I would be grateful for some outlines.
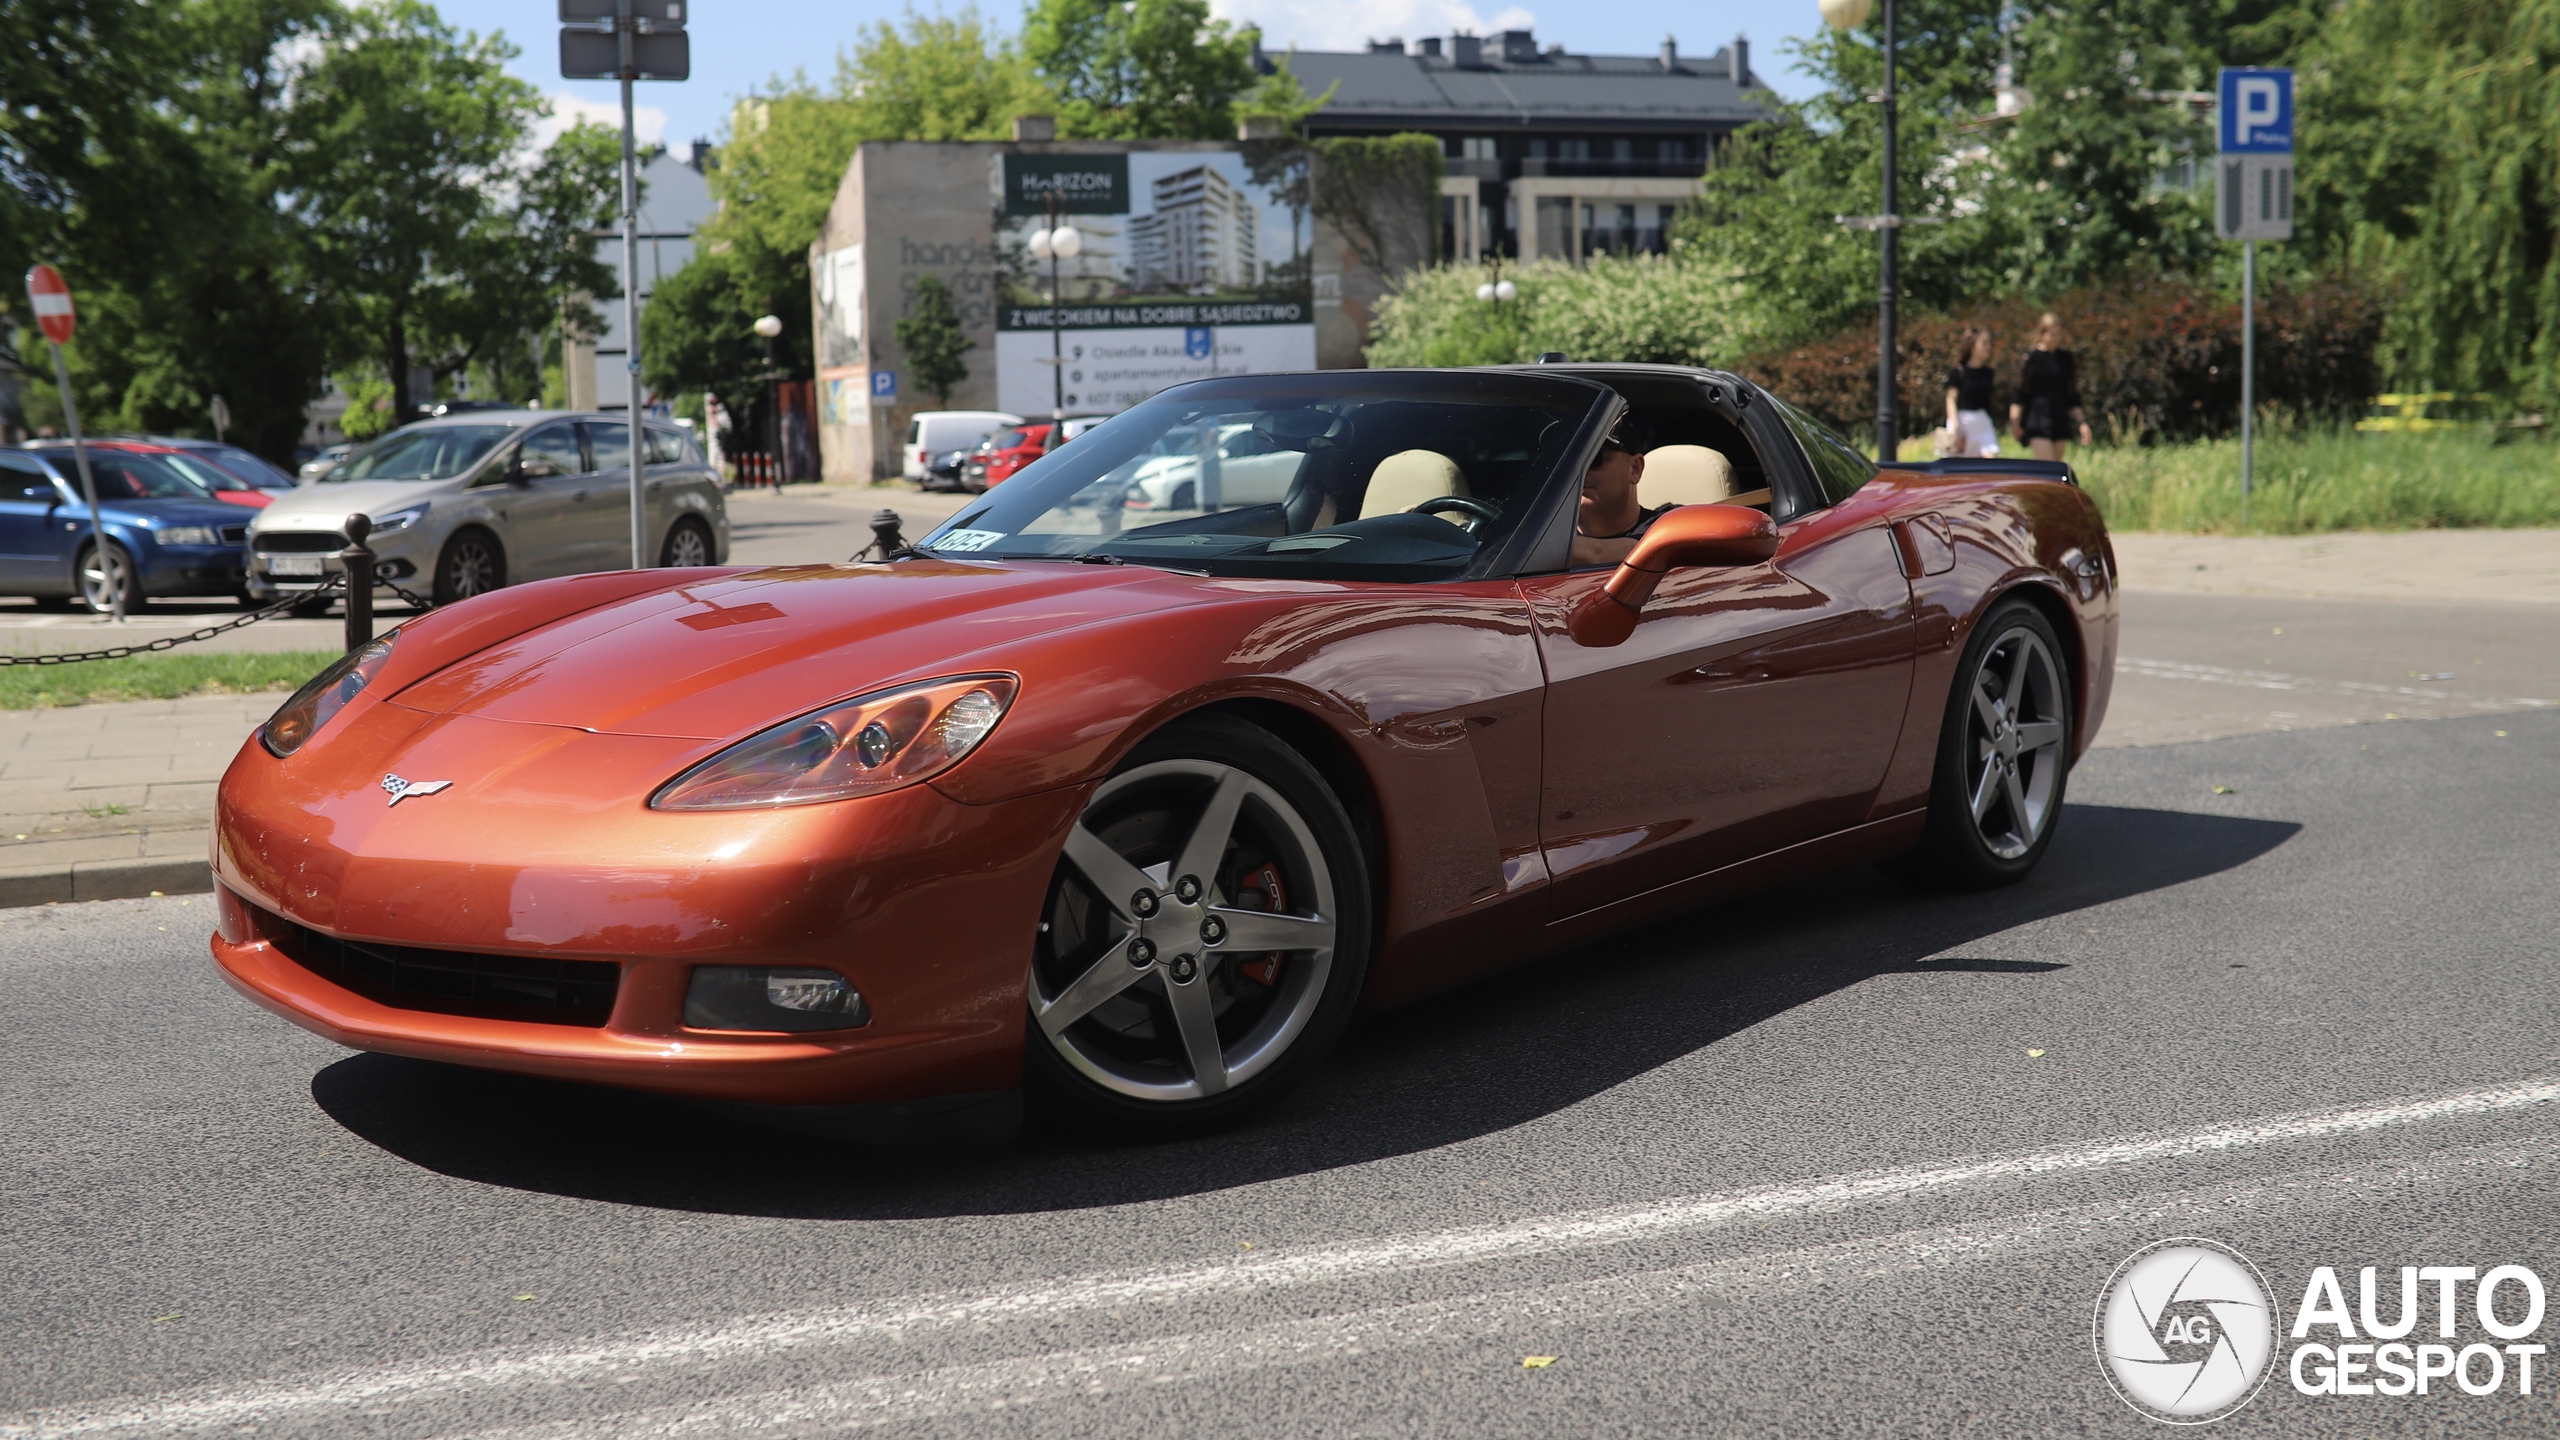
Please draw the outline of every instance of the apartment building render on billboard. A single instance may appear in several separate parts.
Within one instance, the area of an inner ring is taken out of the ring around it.
[[[1131,288],[1141,293],[1190,294],[1254,288],[1264,280],[1256,206],[1220,169],[1204,164],[1156,179],[1152,185],[1153,212],[1129,221]]]

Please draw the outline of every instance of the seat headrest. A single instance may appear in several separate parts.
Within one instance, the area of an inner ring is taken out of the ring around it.
[[[1736,493],[1732,466],[1724,453],[1692,443],[1661,446],[1645,454],[1645,469],[1639,484],[1639,502],[1648,509],[1667,504],[1686,505],[1722,503]]]
[[[1377,465],[1363,494],[1360,519],[1409,510],[1412,506],[1433,498],[1471,495],[1464,474],[1452,459],[1435,451],[1412,449],[1388,456]]]

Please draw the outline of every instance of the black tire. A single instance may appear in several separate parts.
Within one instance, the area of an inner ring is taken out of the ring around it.
[[[687,516],[679,518],[670,528],[663,544],[658,562],[659,568],[694,568],[712,565],[715,561],[711,533],[699,519]]]
[[[77,553],[74,563],[75,604],[93,614],[109,614],[113,601],[93,558],[97,552],[95,544],[84,544]],[[129,615],[140,612],[149,602],[140,587],[138,571],[122,546],[110,539],[106,542],[107,571],[116,587],[122,590],[122,612]]]
[[[432,595],[437,605],[449,604],[502,588],[506,585],[506,565],[504,551],[495,537],[485,530],[466,528],[452,535],[441,550],[434,570]]]
[[[1024,1088],[1036,1116],[1116,1138],[1160,1140],[1228,1125],[1276,1099],[1317,1065],[1349,1021],[1365,980],[1370,948],[1370,876],[1355,829],[1336,795],[1305,759],[1266,731],[1232,718],[1211,716],[1175,722],[1142,743],[1088,801],[1054,876],[1030,966]],[[1203,890],[1185,885],[1183,848],[1205,844],[1199,821],[1213,812],[1227,816]],[[1249,924],[1278,939],[1323,939],[1324,944],[1243,950]],[[1206,1059],[1192,1041],[1213,1035],[1218,1050]],[[1106,881],[1133,893],[1105,897]]]
[[[1185,510],[1195,508],[1197,497],[1196,483],[1185,482],[1175,488],[1170,497],[1167,508],[1171,510]]]
[[[2033,870],[2049,846],[2063,810],[2073,739],[2073,679],[2067,654],[2043,612],[2024,600],[1996,604],[1978,625],[1961,658],[1942,723],[1924,837],[1913,853],[1890,868],[1903,875],[1966,890],[2012,884]]]

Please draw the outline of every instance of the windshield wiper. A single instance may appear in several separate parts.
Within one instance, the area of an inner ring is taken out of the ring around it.
[[[1130,558],[1105,552],[1086,552],[1070,556],[1007,557],[1030,559],[1065,559],[1071,563],[1094,565],[1127,566],[1132,565],[1195,577],[1207,577],[1210,572],[1165,564],[1157,561]]]

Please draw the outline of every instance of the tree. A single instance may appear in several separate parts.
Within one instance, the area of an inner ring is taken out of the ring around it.
[[[903,34],[885,22],[875,22],[838,63],[835,93],[850,106],[850,129],[862,138],[934,141],[1009,139],[1011,119],[1024,114],[1054,113],[1056,101],[1017,47],[990,31],[973,8],[964,8],[955,15],[907,16]]]
[[[938,275],[928,273],[918,280],[912,313],[894,322],[893,331],[908,360],[909,370],[919,386],[934,393],[938,404],[947,408],[951,390],[967,377],[965,357],[973,343],[961,325],[948,288]]]
[[[1211,19],[1206,0],[1035,0],[1026,15],[1021,48],[1060,101],[1061,132],[1072,138],[1139,139],[1231,139],[1236,133],[1236,102],[1257,86],[1256,34]]]
[[[336,11],[324,33],[319,57],[302,77],[294,119],[294,197],[306,226],[314,285],[340,318],[339,358],[368,360],[383,371],[399,418],[415,414],[410,368],[421,359],[440,377],[456,373],[499,345],[518,349],[550,321],[552,297],[575,290],[606,299],[618,293],[610,270],[593,259],[591,233],[613,214],[602,161],[612,140],[601,131],[572,129],[529,174],[517,168],[540,103],[532,87],[502,70],[514,52],[502,39],[455,32],[419,0],[387,0],[379,5]]]

